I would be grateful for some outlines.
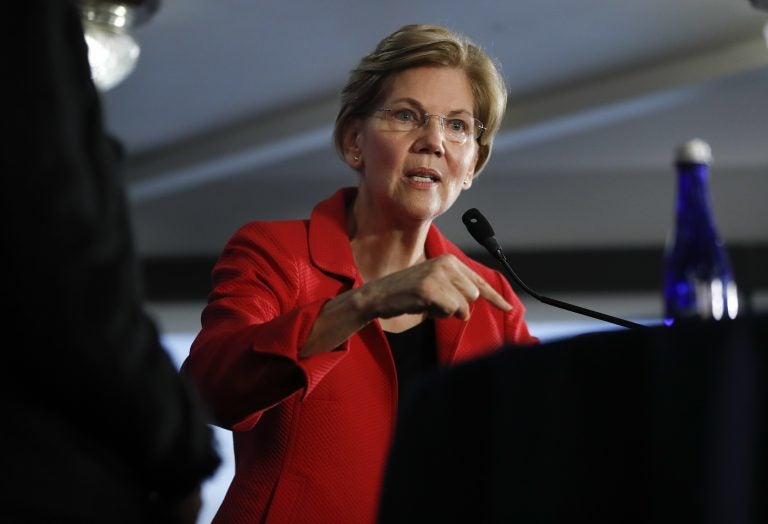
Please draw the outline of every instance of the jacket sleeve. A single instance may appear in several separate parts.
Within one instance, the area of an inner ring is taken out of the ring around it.
[[[304,254],[298,254],[262,224],[252,222],[238,231],[227,244],[213,270],[213,290],[202,316],[202,327],[182,368],[193,378],[219,425],[236,430],[247,430],[255,425],[264,411],[297,393],[307,396],[325,375],[348,352],[348,341],[333,351],[298,360],[298,352],[303,346],[321,309],[334,293],[323,296],[312,292],[312,283],[307,279],[308,257]],[[297,221],[292,224],[303,229],[302,222]],[[287,237],[295,238],[294,232]]]
[[[32,0],[14,5],[8,15],[19,33],[27,36],[32,45],[4,46],[4,61],[14,77],[7,87],[4,108],[5,125],[12,131],[4,141],[2,158],[5,188],[2,194],[2,243],[7,253],[3,295],[10,308],[5,317],[5,338],[16,342],[6,349],[0,378],[2,402],[23,406],[23,411],[48,418],[51,442],[64,433],[56,421],[88,443],[95,461],[127,474],[151,492],[172,498],[189,494],[219,465],[205,413],[161,345],[154,325],[144,313],[123,188],[117,172],[116,143],[107,138],[102,125],[100,100],[91,79],[82,27],[75,2]],[[74,479],[77,473],[58,471]]]

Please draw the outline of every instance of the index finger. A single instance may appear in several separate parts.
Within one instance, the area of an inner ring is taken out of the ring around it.
[[[501,310],[505,311],[509,311],[513,309],[513,306],[506,301],[503,296],[494,289],[485,279],[475,272],[470,269],[472,276],[471,277],[478,289],[481,297],[489,301],[492,305]]]

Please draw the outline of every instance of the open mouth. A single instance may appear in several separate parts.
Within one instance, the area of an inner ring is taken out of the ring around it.
[[[409,171],[406,175],[408,178],[416,182],[427,183],[435,183],[440,182],[441,178],[439,174],[435,170],[421,168]]]

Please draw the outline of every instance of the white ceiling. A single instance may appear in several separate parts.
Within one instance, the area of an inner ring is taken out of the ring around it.
[[[389,0],[385,2],[331,1],[163,0],[157,15],[135,32],[143,50],[136,72],[104,97],[108,127],[126,146],[129,156],[128,182],[139,252],[148,255],[216,255],[233,231],[247,220],[307,217],[314,203],[340,186],[356,184],[355,175],[337,159],[329,141],[339,92],[351,67],[383,37],[407,22],[441,23],[468,35],[499,60],[511,92],[510,104],[489,165],[479,180],[438,223],[460,246],[475,247],[458,218],[469,207],[479,207],[493,223],[503,246],[517,249],[661,245],[671,223],[674,194],[673,147],[694,136],[708,140],[713,148],[712,194],[718,223],[726,242],[768,244],[768,48],[763,32],[768,12],[754,9],[747,0],[591,0],[439,1]]]

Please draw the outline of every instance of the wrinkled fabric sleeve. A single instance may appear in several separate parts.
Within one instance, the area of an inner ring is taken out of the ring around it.
[[[212,272],[213,288],[202,316],[202,327],[182,368],[193,378],[219,425],[236,430],[248,430],[256,424],[263,412],[296,393],[305,398],[348,351],[348,341],[332,351],[299,360],[298,355],[324,305],[333,295],[308,295],[310,272],[308,257],[291,251],[294,243],[281,238],[260,223],[250,223],[236,232],[223,251]],[[301,230],[298,234],[305,234],[306,223],[297,221],[292,224]],[[286,237],[294,239],[295,232]]]

